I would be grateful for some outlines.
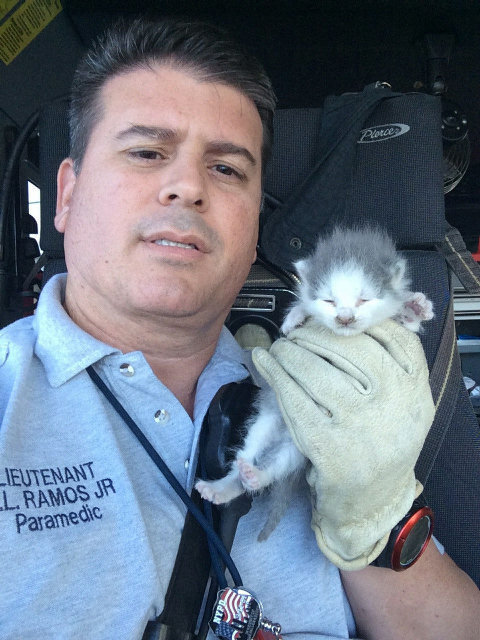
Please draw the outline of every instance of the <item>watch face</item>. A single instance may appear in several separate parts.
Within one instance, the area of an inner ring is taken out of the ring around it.
[[[431,527],[431,519],[429,515],[425,515],[419,519],[410,531],[401,549],[400,553],[399,562],[402,567],[408,567],[419,557],[429,539],[429,535]]]
[[[429,507],[423,507],[408,516],[396,538],[393,548],[391,559],[391,565],[394,570],[401,571],[411,566],[415,563],[422,554],[426,547],[431,537],[433,530],[433,513]]]

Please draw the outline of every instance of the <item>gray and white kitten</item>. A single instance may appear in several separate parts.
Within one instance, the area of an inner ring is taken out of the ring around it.
[[[294,264],[301,281],[297,291],[298,299],[290,308],[280,329],[286,335],[308,317],[339,335],[355,335],[391,317],[413,331],[420,331],[422,322],[433,318],[432,304],[423,293],[410,291],[406,260],[396,251],[394,244],[386,232],[378,228],[349,229],[337,227],[327,236],[319,238],[312,255]],[[245,437],[243,445],[237,452],[229,472],[224,478],[214,481],[197,481],[195,486],[203,498],[217,504],[226,503],[244,492],[258,492],[272,485],[272,506],[266,523],[259,536],[259,540],[266,539],[279,521],[288,505],[294,481],[304,467],[306,460],[293,444],[277,404],[273,390],[265,384],[259,392],[252,415],[245,424]]]

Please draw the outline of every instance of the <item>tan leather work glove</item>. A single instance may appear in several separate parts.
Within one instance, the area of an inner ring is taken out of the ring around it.
[[[371,563],[385,547],[391,530],[408,511],[423,487],[415,480],[414,467],[435,413],[428,377],[428,369],[421,344],[416,334],[390,320],[357,336],[338,336],[310,321],[274,343],[268,352],[260,347],[253,351],[253,360],[257,369],[275,391],[283,416],[296,446],[311,462],[306,477],[312,489],[313,507],[312,524],[320,550],[339,568],[347,570],[361,569]]]

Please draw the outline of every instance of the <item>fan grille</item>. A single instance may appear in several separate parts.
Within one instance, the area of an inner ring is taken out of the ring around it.
[[[470,143],[468,134],[458,141],[452,143],[444,142],[443,162],[444,184],[444,193],[448,193],[456,187],[465,174],[469,165],[470,153]]]

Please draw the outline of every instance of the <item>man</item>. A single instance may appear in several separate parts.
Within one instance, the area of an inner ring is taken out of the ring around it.
[[[268,153],[274,97],[265,73],[214,28],[173,22],[154,24],[140,22],[114,28],[92,51],[78,70],[73,89],[71,156],[59,166],[56,228],[64,233],[68,275],[52,279],[42,292],[36,316],[5,328],[0,339],[0,435],[2,568],[0,622],[1,638],[141,638],[147,622],[161,614],[185,516],[183,504],[91,380],[85,368],[91,366],[140,427],[183,486],[190,492],[195,478],[200,427],[211,400],[221,386],[247,377],[241,350],[222,325],[255,257],[263,167]],[[251,510],[240,522],[232,553],[246,585],[257,593],[269,618],[280,621],[285,634],[323,638],[430,638],[478,638],[478,590],[433,544],[413,568],[399,576],[390,570],[370,566],[358,571],[340,571],[319,549],[310,526],[311,510],[308,492],[304,486],[274,534],[264,543],[256,542],[269,497],[256,497]],[[275,366],[259,354],[259,364],[276,385]],[[420,371],[424,362],[418,353],[412,360]],[[391,381],[387,365],[377,374]],[[323,384],[326,393],[333,391],[327,376]]]

